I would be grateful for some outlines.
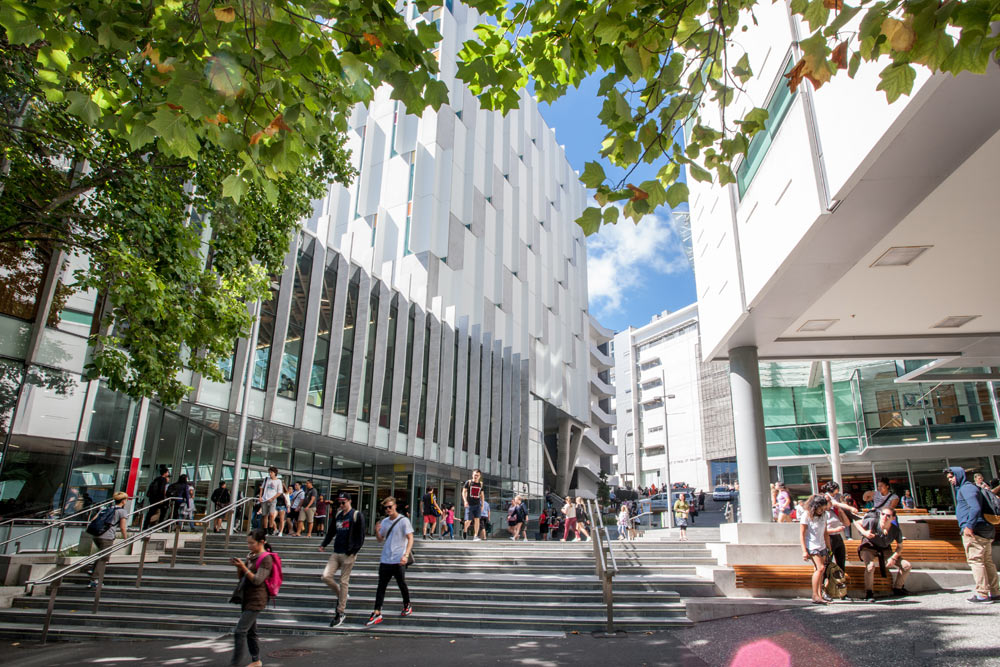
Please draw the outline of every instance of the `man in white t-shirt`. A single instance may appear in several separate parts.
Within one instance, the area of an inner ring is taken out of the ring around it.
[[[268,471],[268,477],[261,486],[261,490],[259,498],[261,505],[261,512],[263,519],[262,526],[269,534],[278,529],[276,522],[277,511],[276,502],[278,497],[283,491],[283,486],[281,481],[278,477],[278,468],[271,466]]]
[[[374,610],[365,625],[372,626],[382,622],[381,610],[389,580],[395,577],[403,599],[403,609],[400,616],[406,617],[412,614],[408,587],[405,581],[405,572],[406,564],[411,553],[414,541],[413,528],[409,520],[397,512],[396,499],[389,497],[382,502],[388,516],[376,526],[376,537],[379,542],[384,542],[378,572],[378,583]]]

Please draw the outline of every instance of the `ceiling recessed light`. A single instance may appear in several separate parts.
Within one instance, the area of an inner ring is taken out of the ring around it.
[[[970,437],[975,438],[977,438],[988,437],[989,433],[974,433],[976,434],[971,434]]]
[[[932,246],[907,246],[891,247],[872,263],[870,267],[907,266]]]
[[[932,328],[958,328],[979,317],[979,315],[964,315],[962,316],[949,316],[934,324]]]
[[[938,435],[937,434],[936,439],[946,440],[947,439],[951,439],[951,436],[949,435]]]
[[[909,442],[916,441],[919,439],[915,437],[907,437],[901,439],[905,442]]]
[[[813,320],[808,320],[799,327],[797,331],[804,332],[812,332],[825,331],[831,327],[834,324],[840,320],[838,319],[815,319]]]

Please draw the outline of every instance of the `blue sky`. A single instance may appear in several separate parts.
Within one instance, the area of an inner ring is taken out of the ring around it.
[[[603,325],[616,331],[648,323],[651,316],[665,310],[676,310],[696,300],[694,278],[678,237],[669,221],[669,208],[663,207],[637,225],[624,219],[614,226],[606,226],[588,239],[588,276],[591,312]],[[571,89],[562,99],[551,105],[541,104],[540,110],[547,123],[555,129],[557,140],[565,146],[566,154],[572,166],[581,173],[586,162],[596,160],[606,131],[597,119],[603,102],[597,95],[599,76],[591,76],[576,90]],[[661,165],[644,165],[634,172],[628,181],[637,183],[653,178]],[[623,172],[601,158],[601,163],[610,178],[620,178]]]

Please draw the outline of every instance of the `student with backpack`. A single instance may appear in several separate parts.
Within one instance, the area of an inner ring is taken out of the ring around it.
[[[230,602],[241,604],[241,614],[234,631],[234,652],[229,665],[233,666],[261,667],[260,648],[257,631],[257,619],[261,611],[266,609],[268,601],[276,597],[282,582],[281,558],[273,552],[267,541],[266,532],[262,529],[255,529],[247,538],[249,553],[245,561],[233,557],[230,562],[235,567],[240,583]],[[246,650],[249,649],[251,663],[246,662]]]
[[[123,492],[116,492],[113,496],[114,503],[110,506],[103,508],[87,526],[85,530],[92,538],[94,543],[99,551],[108,548],[114,543],[116,528],[121,531],[123,538],[127,538],[127,518],[128,514],[124,507],[128,495]],[[99,567],[105,568],[110,556],[105,556],[94,563],[89,572],[91,579],[89,587],[94,589],[98,584],[97,572]]]
[[[992,557],[992,544],[996,534],[996,526],[1000,521],[1000,500],[988,490],[980,488],[967,478],[965,470],[958,466],[945,469],[946,476],[950,484],[955,487],[956,507],[956,515],[966,556],[975,582],[975,594],[967,600],[971,603],[989,604],[1000,600],[1000,583],[996,567]]]
[[[339,510],[331,521],[323,541],[318,550],[322,552],[332,540],[334,544],[334,552],[331,556],[321,577],[322,581],[328,585],[338,600],[335,614],[330,623],[330,627],[336,627],[342,624],[346,617],[346,607],[350,577],[357,555],[364,543],[366,530],[364,514],[352,508],[350,494],[341,490],[337,499]],[[339,583],[334,577],[339,569],[341,573]]]

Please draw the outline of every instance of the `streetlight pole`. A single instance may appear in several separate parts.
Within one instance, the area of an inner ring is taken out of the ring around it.
[[[665,374],[665,370],[661,368],[661,383],[663,395],[662,399],[664,423],[663,429],[664,433],[664,471],[663,478],[666,483],[668,511],[668,528],[674,528],[674,523],[672,484],[670,470],[669,439],[668,422],[667,400],[675,398],[675,395],[666,393]],[[652,511],[652,500],[649,507]]]
[[[259,332],[260,316],[262,303],[259,298],[254,305],[253,316],[254,317],[251,334],[249,341],[247,359],[243,381],[243,393],[232,484],[233,494],[233,502],[239,501],[240,477],[241,469],[245,445],[252,380]],[[235,512],[228,522],[227,534],[232,535],[235,521]]]

